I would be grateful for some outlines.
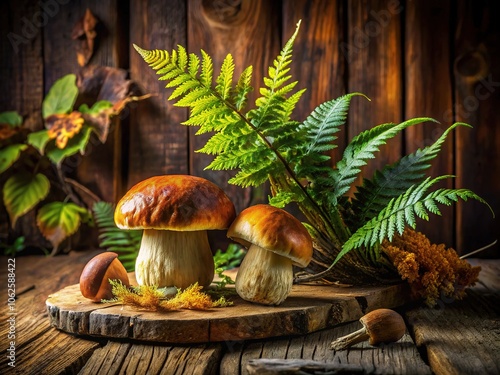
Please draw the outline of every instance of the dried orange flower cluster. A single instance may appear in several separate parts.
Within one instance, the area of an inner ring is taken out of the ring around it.
[[[215,307],[224,307],[232,305],[223,296],[216,301],[213,301],[209,295],[201,291],[202,287],[196,283],[183,290],[179,290],[173,298],[167,299],[162,289],[155,286],[137,286],[129,288],[116,280],[110,280],[112,287],[112,292],[115,297],[113,300],[108,300],[103,302],[117,302],[137,308],[153,311],[168,311],[180,309],[205,310]]]
[[[455,250],[441,245],[432,244],[425,235],[410,229],[406,229],[402,236],[396,236],[391,243],[385,241],[381,249],[388,255],[403,280],[407,280],[414,295],[419,298],[423,298],[428,306],[434,306],[440,297],[459,299],[464,296],[464,289],[477,281],[481,268],[472,266],[464,260],[460,259]]]

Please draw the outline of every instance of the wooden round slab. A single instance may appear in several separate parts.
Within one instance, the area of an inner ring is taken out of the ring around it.
[[[67,287],[49,296],[46,303],[51,324],[55,327],[68,333],[112,338],[125,338],[144,341],[179,343],[196,343],[256,339],[290,335],[305,334],[342,323],[359,319],[366,312],[380,307],[391,308],[396,307],[408,302],[408,294],[404,285],[359,288],[349,287],[306,285],[294,285],[291,294],[282,305],[275,307],[249,303],[236,296],[232,298],[233,306],[202,311],[192,310],[181,310],[161,313],[141,310],[118,304],[107,304],[91,302],[82,296],[78,284]]]

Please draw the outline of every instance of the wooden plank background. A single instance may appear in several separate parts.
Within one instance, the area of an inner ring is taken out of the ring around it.
[[[432,175],[445,174],[457,175],[446,186],[472,189],[486,199],[498,215],[500,211],[500,115],[500,26],[494,17],[500,13],[500,7],[497,1],[447,0],[428,2],[388,0],[286,0],[276,1],[254,0],[173,0],[169,1],[137,0],[100,2],[93,0],[48,0],[36,3],[28,0],[7,0],[0,5],[0,49],[2,57],[0,68],[0,111],[18,110],[25,118],[30,129],[42,128],[40,112],[42,98],[55,80],[65,74],[78,72],[71,30],[88,7],[100,21],[97,49],[90,63],[123,68],[144,92],[156,94],[155,98],[134,105],[122,117],[121,125],[105,145],[93,147],[89,157],[76,163],[74,172],[77,178],[105,200],[116,201],[133,183],[157,174],[189,173],[210,179],[225,189],[235,202],[238,211],[253,203],[266,201],[267,188],[241,189],[227,184],[230,173],[203,170],[211,158],[195,152],[206,139],[195,135],[195,130],[179,125],[187,116],[187,112],[167,102],[168,92],[130,45],[135,43],[145,48],[171,49],[180,43],[195,53],[202,48],[213,56],[216,68],[228,52],[234,55],[237,73],[250,63],[254,68],[253,85],[259,86],[272,60],[293,31],[298,20],[302,18],[302,27],[294,49],[295,62],[291,72],[307,90],[294,115],[301,121],[320,103],[348,92],[360,91],[371,98],[370,102],[358,97],[353,100],[347,126],[338,139],[339,148],[332,152],[333,163],[338,159],[346,143],[359,132],[381,123],[401,121],[415,116],[429,116],[441,121],[439,125],[428,124],[409,129],[385,146],[377,159],[367,165],[363,172],[364,176],[407,153],[431,143],[454,121],[463,121],[473,125],[473,129],[460,128],[449,137],[431,171]],[[434,241],[456,247],[459,253],[466,253],[493,241],[500,232],[500,225],[485,207],[475,202],[467,202],[445,210],[443,218],[431,217],[431,223],[419,223],[419,228]],[[499,257],[499,245],[482,254],[488,257]],[[23,42],[13,43],[13,34],[21,37]]]

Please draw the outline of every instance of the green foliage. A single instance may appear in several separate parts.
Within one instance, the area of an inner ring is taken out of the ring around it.
[[[6,112],[0,113],[0,124],[6,124],[10,126],[12,128],[19,127],[22,123],[22,118],[17,112],[13,111],[8,111]]]
[[[3,255],[11,257],[15,257],[17,254],[25,249],[25,237],[21,236],[16,238],[12,244],[8,244],[0,243],[0,249],[3,249]]]
[[[76,75],[72,74],[68,74],[56,81],[49,91],[42,104],[42,117],[45,119],[54,114],[69,113],[72,109],[78,95],[78,89],[76,85]]]
[[[121,100],[117,110],[110,101],[102,100],[90,105],[82,104],[77,111],[73,108],[79,94],[75,74],[69,74],[57,80],[51,88],[42,103],[42,113],[45,129],[33,132],[22,127],[22,117],[14,111],[0,113],[0,127],[8,126],[10,130],[0,141],[0,174],[5,173],[6,177],[2,190],[4,203],[10,218],[11,227],[15,226],[18,219],[31,210],[38,209],[37,224],[41,232],[51,243],[55,252],[62,241],[76,232],[83,221],[91,226],[89,210],[73,190],[73,186],[79,184],[74,180],[72,185],[68,184],[62,168],[63,163],[68,157],[78,154],[84,155],[93,134],[97,135],[102,142],[106,141],[109,124],[109,118],[118,114],[128,101],[141,98],[126,98]],[[64,202],[43,202],[48,196],[50,200],[56,199],[48,192],[54,192],[54,196],[66,195]]]
[[[235,284],[231,277],[224,273],[224,271],[230,270],[240,265],[243,259],[245,252],[241,247],[235,244],[230,244],[224,252],[220,248],[215,252],[214,257],[215,273],[220,280],[214,282],[219,290],[228,285]]]
[[[41,232],[53,245],[57,252],[57,248],[64,239],[74,234],[80,226],[81,222],[89,222],[91,217],[87,209],[85,208],[70,202],[52,202],[45,205],[38,210],[37,217],[37,224]]]
[[[215,76],[212,61],[206,52],[201,51],[201,59],[180,46],[171,52],[159,50],[148,51],[134,46],[142,57],[173,90],[170,99],[176,101],[175,105],[190,108],[190,116],[184,125],[199,126],[198,134],[212,133],[207,142],[199,151],[216,156],[206,168],[216,170],[236,170],[236,175],[228,182],[244,187],[270,182],[273,195],[269,203],[282,208],[292,202],[297,204],[308,220],[307,228],[320,247],[316,249],[322,265],[329,260],[332,265],[355,249],[359,250],[342,264],[357,272],[370,272],[370,266],[377,272],[380,266],[378,248],[383,239],[392,239],[394,233],[401,233],[406,226],[415,227],[415,215],[428,220],[428,212],[440,214],[437,204],[449,204],[457,200],[471,198],[486,203],[471,191],[463,189],[441,189],[426,193],[431,186],[447,176],[424,179],[431,161],[437,156],[446,137],[456,126],[469,126],[462,123],[452,124],[434,144],[404,157],[396,163],[376,172],[371,180],[365,179],[352,199],[348,196],[364,165],[373,158],[383,145],[409,127],[426,122],[437,122],[430,118],[413,118],[398,124],[382,124],[360,133],[352,139],[333,168],[328,152],[335,148],[336,134],[346,122],[350,101],[360,93],[349,94],[321,104],[302,122],[292,120],[292,113],[304,90],[295,90],[297,82],[291,80],[290,69],[293,45],[301,22],[269,69],[253,108],[246,111],[247,96],[253,89],[250,85],[252,67],[246,68],[234,85],[233,80],[234,64],[231,55],[227,56],[222,64],[219,75]]]
[[[135,267],[135,261],[140,247],[142,236],[142,230],[122,230],[117,227],[114,221],[114,206],[110,203],[101,201],[94,204],[92,208],[94,219],[99,231],[99,246],[109,251],[117,253],[120,260],[128,272],[133,271]]]
[[[46,176],[40,173],[35,174],[27,173],[20,173],[11,176],[4,184],[3,193],[3,200],[13,226],[14,226],[19,217],[23,215],[32,209],[42,200],[47,196],[50,188],[50,183]]]

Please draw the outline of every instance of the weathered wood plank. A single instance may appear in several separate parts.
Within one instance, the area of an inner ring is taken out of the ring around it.
[[[88,260],[96,253],[89,252],[51,258],[36,256],[16,258],[16,290],[17,298],[15,304],[16,329],[15,333],[16,351],[16,373],[31,374],[58,374],[68,372],[76,373],[99,345],[96,341],[82,339],[57,331],[50,327],[44,302],[48,294],[66,284],[77,282],[81,271]],[[6,337],[9,328],[7,320],[3,319],[0,323],[0,333],[2,337]],[[7,357],[3,356],[0,360],[0,373],[9,370]],[[5,273],[7,269],[5,256],[2,258],[0,274],[6,279]],[[0,345],[1,352],[6,352],[9,344],[8,340],[1,340]],[[8,316],[9,311],[6,305],[1,311],[2,316]],[[54,269],[58,273],[59,277],[54,277]],[[2,298],[6,291],[2,288]],[[45,350],[50,347],[50,351]]]
[[[500,104],[500,52],[498,48],[500,37],[500,24],[493,15],[500,13],[500,3],[492,1],[484,2],[463,1],[457,3],[457,18],[455,34],[454,64],[455,96],[455,119],[473,125],[473,129],[457,129],[456,138],[456,186],[462,188],[470,188],[485,199],[496,213],[500,212],[500,198],[497,192],[500,191],[500,179],[497,174],[500,169],[500,153],[498,145],[500,144],[500,119],[498,115],[498,108]],[[477,201],[457,204],[456,240],[459,253],[463,254],[481,247],[496,239],[500,230],[500,222],[493,219],[489,210]],[[500,245],[498,244],[485,252],[482,256],[498,257]]]
[[[49,22],[53,19],[48,15],[43,16],[39,3],[24,0],[20,1],[2,1],[0,5],[0,35],[2,35],[2,43],[0,43],[0,53],[2,57],[2,63],[0,67],[0,90],[2,94],[0,101],[0,112],[14,110],[24,117],[25,126],[32,130],[38,130],[42,128],[41,114],[41,105],[43,97],[43,67],[42,32],[44,24]]]
[[[248,108],[253,107],[264,77],[267,73],[267,69],[279,52],[280,47],[279,10],[277,2],[272,2],[263,0],[213,1],[192,0],[188,4],[188,42],[189,50],[198,54],[201,49],[205,50],[213,59],[214,73],[218,75],[220,66],[227,54],[231,53],[234,59],[235,69],[234,77],[238,77],[245,67],[253,65],[252,85],[257,89],[249,96]],[[234,173],[230,171],[211,171],[203,169],[213,160],[211,156],[194,152],[203,146],[208,139],[209,134],[195,136],[196,128],[191,128],[189,145],[190,151],[190,173],[206,178],[223,188],[232,200],[238,212],[251,204],[266,201],[267,197],[262,189],[245,189],[226,183]]]
[[[320,104],[345,94],[345,60],[338,46],[345,42],[343,19],[345,15],[343,2],[335,0],[323,0],[319,1],[303,0],[297,1],[284,0],[283,5],[283,40],[287,39],[294,32],[297,21],[302,20],[301,29],[295,41],[293,58],[294,62],[290,68],[293,79],[299,81],[298,89],[307,88],[296,108],[294,115],[296,120],[302,121]],[[332,159],[332,166],[339,160],[346,143],[346,128],[342,127],[335,142],[338,147],[330,152]]]
[[[453,121],[452,110],[452,102],[453,90],[449,72],[451,63],[450,58],[450,49],[451,31],[449,27],[451,15],[451,3],[447,0],[419,3],[410,2],[406,4],[404,40],[405,49],[404,65],[405,83],[405,118],[424,117],[431,117],[438,120],[440,124],[428,123],[411,127],[405,131],[405,150],[407,154],[433,143]],[[417,225],[418,229],[424,233],[435,243],[444,243],[454,247],[454,212],[453,207],[442,207],[442,217],[432,217],[431,221],[419,220]],[[443,145],[440,154],[433,161],[428,174],[432,176],[445,175],[452,175],[454,167],[453,160],[453,135],[451,134]],[[450,179],[443,183],[443,187],[450,188],[454,185]]]
[[[188,374],[207,375],[216,373],[221,354],[220,345],[180,346],[175,347],[169,346],[122,343],[110,341],[107,345],[100,349],[96,350],[79,374],[83,375],[88,374],[146,374],[157,375]]]
[[[179,124],[187,118],[187,111],[182,108],[174,107],[172,102],[167,100],[171,92],[165,89],[165,83],[158,81],[158,77],[144,61],[136,51],[131,48],[130,57],[130,67],[131,77],[138,85],[144,93],[151,93],[155,96],[137,105],[131,112],[131,121],[129,139],[129,152],[126,156],[128,167],[128,187],[148,177],[164,174],[188,174],[188,129]],[[186,2],[182,0],[169,1],[164,3],[153,1],[131,0],[130,41],[145,49],[158,49],[170,51],[180,45],[186,45]]]
[[[122,40],[119,33],[121,25],[120,10],[119,2],[115,0],[106,2],[102,2],[94,0],[81,0],[59,5],[59,9],[43,29],[44,83],[44,91],[47,92],[56,80],[69,73],[78,74],[81,68],[78,63],[76,52],[76,43],[71,36],[74,26],[84,15],[88,8],[98,20],[94,53],[88,64],[100,66],[121,67],[125,64],[122,52]],[[75,155],[65,160],[64,169],[66,174],[77,179],[81,183],[102,199],[112,202],[116,200],[118,194],[116,182],[121,180],[121,168],[115,168],[115,157],[121,149],[119,134],[110,133],[107,141],[104,145],[92,134],[85,156]],[[115,122],[115,126],[119,123]]]
[[[498,291],[485,293],[468,290],[466,298],[460,301],[440,301],[439,308],[432,309],[423,307],[407,312],[407,318],[415,339],[415,343],[427,352],[428,361],[435,374],[462,374],[467,373],[498,374],[500,370],[500,331],[498,321],[500,314],[500,295]]]
[[[348,136],[349,140],[360,132],[379,124],[391,122],[399,122],[403,119],[402,106],[403,102],[402,83],[401,16],[403,5],[397,1],[373,0],[348,2],[348,28],[347,43],[341,46],[341,50],[347,61],[348,79],[347,92],[360,92],[368,96],[371,101],[358,98],[352,101],[348,122]],[[375,160],[369,162],[362,170],[362,176],[370,178],[375,170],[380,169],[400,158],[402,147],[401,136],[396,136],[383,147]],[[359,178],[355,184],[361,183]]]
[[[431,370],[422,360],[410,336],[406,333],[401,340],[390,345],[372,346],[366,343],[359,344],[348,350],[336,352],[330,349],[330,343],[337,338],[360,328],[361,324],[357,322],[353,322],[299,337],[268,341],[260,341],[248,343],[241,351],[238,364],[232,363],[233,368],[225,367],[223,373],[232,373],[251,374],[255,370],[254,359],[273,359],[283,366],[303,363],[309,361],[315,361],[315,365],[336,366],[340,369],[351,366],[353,370],[362,371],[361,373],[384,373],[411,374],[431,374]]]

